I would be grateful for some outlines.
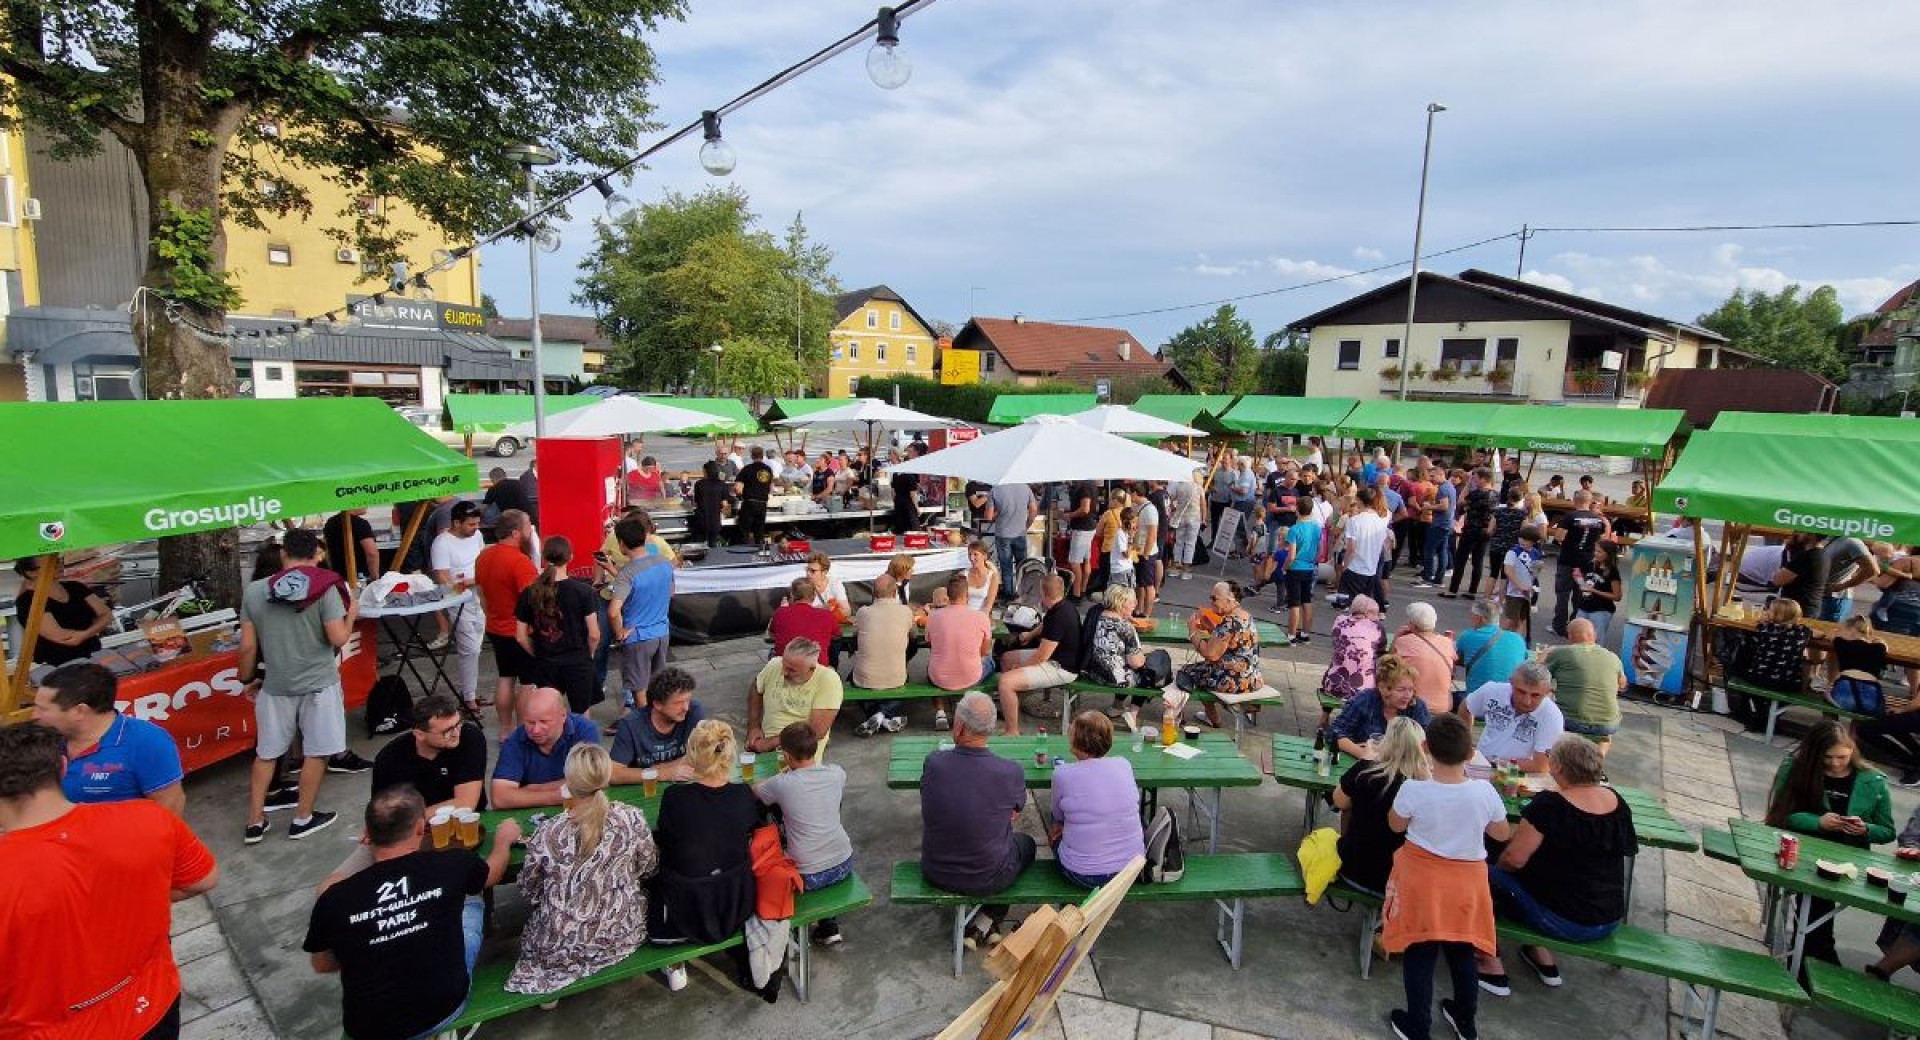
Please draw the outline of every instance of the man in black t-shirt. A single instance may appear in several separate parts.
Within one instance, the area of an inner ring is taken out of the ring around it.
[[[903,535],[920,527],[920,504],[917,497],[921,477],[913,474],[896,474],[891,477],[890,486],[893,496],[893,511],[891,527],[894,534]],[[917,442],[909,446],[907,456],[909,461],[916,460],[925,454],[927,449],[924,443]]]
[[[1486,468],[1478,468],[1469,474],[1459,509],[1459,537],[1454,550],[1453,573],[1447,591],[1440,594],[1443,598],[1454,598],[1460,594],[1462,578],[1470,567],[1472,574],[1466,595],[1471,599],[1477,596],[1480,585],[1482,567],[1493,525],[1494,496],[1490,486],[1493,475]],[[1500,567],[1500,561],[1493,561],[1489,566]]]
[[[1611,530],[1605,518],[1591,509],[1593,495],[1585,491],[1577,491],[1572,500],[1574,508],[1563,515],[1554,526],[1559,547],[1554,592],[1555,604],[1551,627],[1554,634],[1565,638],[1572,599],[1580,584],[1576,571],[1590,571],[1593,567],[1594,555],[1600,541]]]
[[[351,526],[355,571],[363,578],[377,576],[382,573],[374,533],[370,523],[365,518],[366,510],[362,508],[336,513],[326,521],[322,531],[327,553],[322,565],[345,578],[351,577],[346,570],[346,543],[343,536],[350,519]]]
[[[1042,624],[1018,639],[1025,648],[1010,650],[1003,656],[997,692],[1009,735],[1018,735],[1019,697],[1023,691],[1063,686],[1076,680],[1082,657],[1080,615],[1066,599],[1066,583],[1057,573],[1046,576],[1041,585]]]
[[[483,911],[479,895],[505,875],[512,843],[522,834],[515,820],[503,820],[494,827],[492,849],[484,861],[468,850],[421,851],[427,813],[419,791],[403,784],[375,794],[366,811],[366,832],[373,864],[323,888],[313,908],[303,946],[317,974],[341,974],[344,1031],[355,1040],[405,1040],[439,1032],[464,1010],[481,939]]]
[[[764,448],[755,445],[751,451],[751,461],[739,470],[734,489],[740,500],[740,509],[736,524],[736,530],[742,543],[752,545],[760,543],[765,537],[767,508],[774,478],[773,470],[764,461]]]
[[[425,800],[429,811],[447,804],[460,809],[482,810],[486,808],[484,789],[487,760],[486,738],[480,727],[462,720],[459,703],[447,694],[433,694],[415,705],[412,729],[385,745],[374,759],[372,789],[375,793],[400,784],[412,784]]]
[[[1819,618],[1830,576],[1830,563],[1823,550],[1821,536],[1805,532],[1795,532],[1785,543],[1779,568],[1773,576],[1773,583],[1782,589],[1781,596],[1799,603],[1804,617]]]

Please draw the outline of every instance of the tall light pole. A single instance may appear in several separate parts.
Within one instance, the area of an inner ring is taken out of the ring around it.
[[[720,360],[724,349],[722,343],[715,343],[709,348],[713,356],[714,364],[713,395],[718,398],[720,386]]]
[[[1405,402],[1408,395],[1408,377],[1411,364],[1412,343],[1420,268],[1424,215],[1435,115],[1446,110],[1446,105],[1430,102],[1427,108],[1426,129],[1418,201],[1405,326],[1401,343],[1399,388],[1398,399]]]
[[[536,230],[530,223],[526,226],[528,251],[528,272],[530,292],[530,333],[533,373],[534,432],[536,437],[544,436],[545,398],[539,294],[538,259],[540,248]],[[557,161],[557,155],[551,150],[536,144],[528,143],[507,148],[505,155],[521,166],[524,173],[527,214],[532,214],[538,207],[534,172],[536,167],[550,165]]]

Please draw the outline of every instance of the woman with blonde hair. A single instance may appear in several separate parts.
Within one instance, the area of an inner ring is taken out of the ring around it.
[[[1796,601],[1780,596],[1771,603],[1749,639],[1745,654],[1736,660],[1729,670],[1732,677],[1771,690],[1798,694],[1804,689],[1812,631],[1802,621],[1801,607]],[[1758,732],[1766,728],[1768,708],[1763,701],[1728,690],[1731,713],[1751,731]]]
[[[504,988],[519,993],[553,993],[624,959],[647,940],[648,897],[645,882],[657,869],[660,854],[640,808],[610,802],[605,793],[613,775],[610,755],[597,744],[579,744],[570,751],[565,762],[565,812],[542,823],[527,840],[526,858],[517,885],[532,908],[521,939],[519,959]]]
[[[670,785],[661,798],[655,833],[660,850],[660,870],[654,882],[648,927],[650,941],[657,944],[693,943],[702,945],[722,942],[738,934],[754,910],[756,893],[750,854],[751,835],[760,820],[758,801],[748,784],[729,782],[740,747],[731,725],[713,718],[698,723],[689,739],[685,761],[692,774],[691,782]],[[670,989],[678,990],[687,984],[684,965],[672,965],[665,972]]]
[[[1399,716],[1389,724],[1379,746],[1378,757],[1371,761],[1358,760],[1344,773],[1332,795],[1333,804],[1341,813],[1341,834],[1337,845],[1341,864],[1338,876],[1350,886],[1377,895],[1383,895],[1394,857],[1405,837],[1387,826],[1387,814],[1403,782],[1408,779],[1427,780],[1431,775],[1423,746],[1424,728],[1409,716]]]

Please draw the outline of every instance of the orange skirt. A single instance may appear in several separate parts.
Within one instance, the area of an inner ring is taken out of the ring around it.
[[[1495,921],[1485,861],[1445,859],[1408,842],[1396,854],[1385,892],[1382,943],[1388,953],[1400,953],[1413,944],[1423,942],[1465,942],[1491,957],[1496,951]]]

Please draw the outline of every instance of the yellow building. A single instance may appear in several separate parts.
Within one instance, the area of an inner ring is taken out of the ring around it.
[[[836,300],[837,325],[829,333],[830,346],[826,396],[836,398],[852,397],[863,379],[905,375],[932,378],[937,370],[937,342],[931,326],[898,294],[884,284],[841,294]]]
[[[34,221],[37,217],[37,203],[31,202],[24,133],[17,129],[0,131],[0,323],[15,309],[37,305],[39,301],[39,277],[34,242]],[[25,400],[25,386],[22,370],[15,365],[0,364],[0,402]]]

